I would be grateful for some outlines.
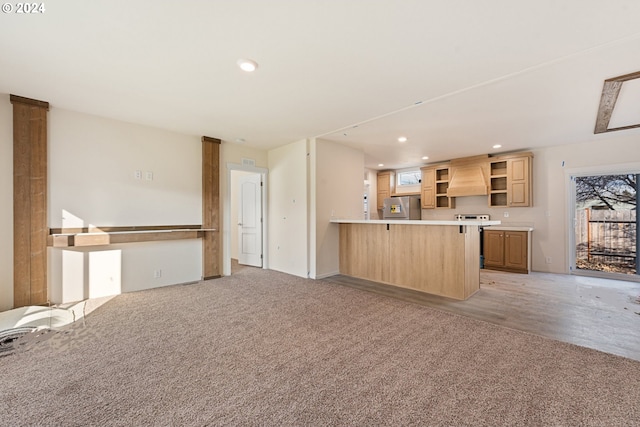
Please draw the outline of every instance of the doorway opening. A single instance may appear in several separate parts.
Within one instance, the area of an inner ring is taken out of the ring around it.
[[[267,268],[266,243],[266,181],[267,169],[237,164],[227,164],[227,197],[223,204],[224,208],[223,241],[223,275],[230,275],[240,267],[247,266],[262,268]]]
[[[637,186],[640,173],[612,173],[608,174],[572,176],[575,216],[574,239],[575,245],[574,262],[572,268],[575,273],[600,276],[626,276],[621,278],[628,280],[640,280],[640,269],[637,249],[639,245],[637,205],[638,199]]]
[[[241,171],[236,171],[232,176],[232,211],[231,254],[232,260],[237,260],[238,264],[256,267],[262,267],[262,196],[261,192],[262,183],[260,174]]]

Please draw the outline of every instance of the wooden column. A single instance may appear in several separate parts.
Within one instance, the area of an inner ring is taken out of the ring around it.
[[[205,231],[203,238],[203,280],[221,277],[221,256],[220,225],[220,190],[219,192],[220,180],[219,152],[221,140],[204,136],[202,136],[202,206],[203,210],[202,225],[204,229],[213,229],[216,231]]]
[[[50,105],[46,102],[10,95],[10,101],[13,105],[13,129],[14,141],[13,152],[14,162],[13,166],[14,192],[13,202],[14,208],[14,308],[30,305],[48,304],[47,271],[47,113]]]

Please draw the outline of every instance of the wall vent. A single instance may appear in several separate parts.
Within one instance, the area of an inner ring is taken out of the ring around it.
[[[256,162],[255,161],[254,159],[244,158],[242,158],[242,165],[245,166],[250,166],[255,167]]]

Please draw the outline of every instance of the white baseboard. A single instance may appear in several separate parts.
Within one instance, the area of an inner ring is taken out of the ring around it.
[[[318,275],[316,275],[315,279],[322,279],[336,275],[340,274],[339,270],[334,272],[326,273]]]

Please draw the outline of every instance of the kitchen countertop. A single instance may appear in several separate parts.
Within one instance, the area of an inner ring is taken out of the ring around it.
[[[531,232],[535,229],[534,228],[530,226],[516,226],[504,225],[501,225],[497,226],[489,226],[485,227],[489,230],[504,231],[524,231]]]
[[[485,221],[473,220],[372,220],[350,219],[331,219],[330,222],[333,223],[367,224],[387,224],[410,225],[460,225],[491,226],[500,225],[502,221],[496,220]]]

